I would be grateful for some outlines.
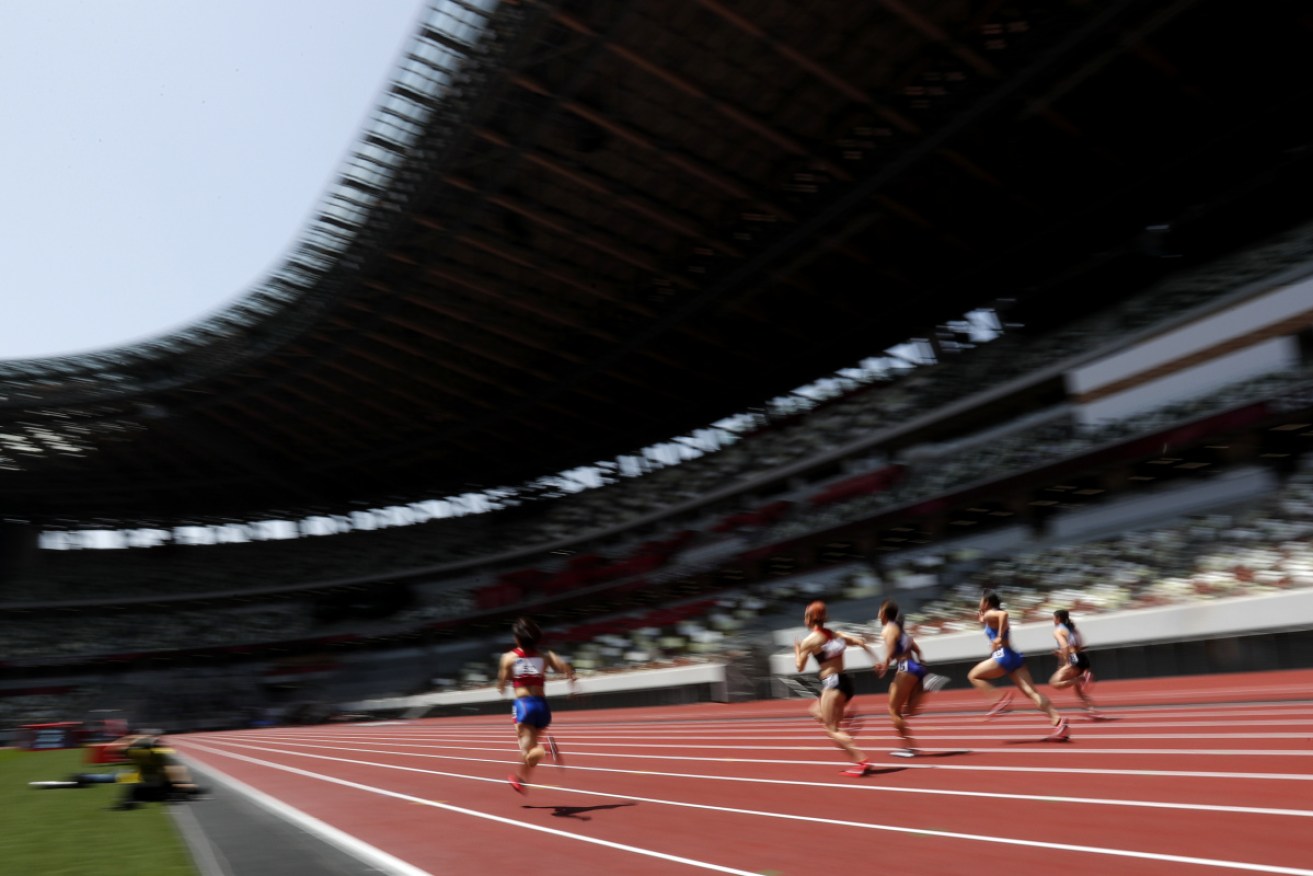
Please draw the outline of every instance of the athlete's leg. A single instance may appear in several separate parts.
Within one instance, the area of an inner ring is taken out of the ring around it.
[[[1078,686],[1079,679],[1081,674],[1080,670],[1073,664],[1069,663],[1065,663],[1053,674],[1049,682],[1050,686],[1056,689],[1064,689],[1068,687]]]
[[[990,718],[1006,709],[1011,700],[1011,692],[1001,691],[990,683],[990,679],[998,678],[1006,674],[1005,670],[991,657],[975,665],[968,675],[968,679],[971,684],[991,701],[992,706],[988,714]]]
[[[1055,727],[1062,723],[1062,717],[1053,706],[1050,700],[1035,688],[1028,667],[1023,664],[1011,673],[1011,677],[1014,683],[1036,706],[1041,711],[1047,714]]]
[[[545,750],[539,742],[540,728],[527,723],[519,723],[516,728],[524,766],[521,772],[522,781],[529,782],[534,769],[546,754]]]
[[[857,747],[852,739],[841,727],[842,718],[849,699],[838,689],[832,688],[823,690],[819,702],[819,716],[825,728],[827,735],[857,763],[864,763],[866,759],[864,753]]]
[[[911,673],[899,671],[895,675],[889,687],[889,713],[895,729],[909,751],[914,751],[916,747],[915,740],[911,733],[904,715],[913,697],[920,688],[920,679]]]

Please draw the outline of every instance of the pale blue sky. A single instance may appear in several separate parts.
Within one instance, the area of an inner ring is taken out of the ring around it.
[[[91,351],[146,339],[187,325],[234,301],[262,280],[298,236],[365,122],[407,44],[424,3],[414,0],[0,0],[0,171],[4,177],[0,225],[0,360]]]

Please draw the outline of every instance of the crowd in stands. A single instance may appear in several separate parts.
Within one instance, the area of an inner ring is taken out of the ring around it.
[[[194,669],[170,674],[166,684],[132,683],[87,676],[56,685],[0,690],[0,747],[13,739],[15,729],[26,724],[89,720],[104,712],[131,717],[135,723],[143,723],[146,716],[168,720],[149,722],[166,727],[227,727],[256,725],[272,711],[256,679],[245,673],[231,673],[219,668]]]
[[[919,636],[976,629],[978,625],[963,607],[975,604],[983,588],[1004,593],[1018,623],[1050,620],[1053,611],[1060,608],[1084,614],[1137,609],[1191,601],[1313,587],[1313,469],[1294,475],[1275,496],[1250,507],[1188,518],[1153,528],[1125,532],[1109,538],[1023,553],[993,562],[965,578],[942,597],[924,605],[909,618]]]
[[[94,599],[109,590],[124,596],[287,588],[491,560],[514,547],[549,546],[614,531],[623,542],[625,528],[676,511],[695,517],[706,514],[708,497],[739,503],[726,513],[753,512],[757,498],[732,494],[775,472],[828,457],[840,458],[853,470],[866,470],[884,460],[878,442],[911,418],[1067,360],[1074,349],[1088,350],[1233,294],[1244,285],[1313,260],[1310,228],[1299,228],[1263,246],[1168,280],[1121,307],[1042,337],[1019,337],[1005,332],[996,340],[877,385],[862,387],[810,411],[774,421],[763,414],[759,430],[715,453],[579,493],[543,502],[534,512],[499,521],[497,513],[431,521],[416,525],[267,542],[120,550],[42,551],[42,562],[0,585],[0,603]],[[1050,433],[1017,438],[952,465],[927,466],[893,492],[864,499],[875,506],[950,489],[1001,465],[1024,467],[1110,439],[1118,429],[1145,427],[1117,424],[1086,433],[1063,434],[1069,426],[1050,426]],[[829,504],[819,520],[791,519],[766,537],[780,537],[867,509]],[[1189,412],[1162,412],[1161,416],[1181,418]]]
[[[103,592],[151,596],[233,592],[242,586],[289,591],[285,602],[171,609],[166,622],[144,624],[133,611],[81,612],[76,619],[30,612],[4,616],[0,628],[8,655],[31,665],[102,654],[133,653],[299,639],[324,633],[294,589],[357,577],[364,581],[408,570],[434,569],[422,602],[380,622],[399,630],[602,580],[683,575],[698,565],[684,558],[719,542],[769,544],[869,516],[877,511],[1088,452],[1093,448],[1190,420],[1295,386],[1306,387],[1313,378],[1306,369],[1254,380],[1117,423],[1081,428],[1060,417],[1025,425],[1009,434],[955,445],[951,454],[908,459],[892,478],[871,435],[980,388],[979,373],[1000,382],[1058,360],[1072,338],[1061,334],[1018,350],[1009,336],[888,385],[865,389],[698,460],[551,502],[502,526],[494,514],[396,528],[276,542],[111,551],[46,552],[29,577],[12,579],[0,593],[0,603],[94,599]],[[1259,508],[1207,516],[1089,543],[1039,550],[997,561],[918,610],[911,620],[921,635],[955,631],[982,587],[1003,589],[1022,623],[1061,607],[1077,612],[1098,612],[1270,589],[1313,586],[1313,476],[1291,478],[1279,496]],[[710,658],[739,643],[736,637],[761,617],[793,608],[800,597],[833,592],[801,581],[718,595],[631,616],[614,616],[555,631],[584,673]],[[1313,243],[1288,239],[1158,290],[1131,308],[1104,317],[1098,337],[1109,337],[1227,293],[1296,259],[1313,259]],[[794,485],[795,496],[765,498],[749,491],[733,502],[704,503],[781,468],[840,451],[849,454],[850,476],[869,479],[871,489],[833,491],[823,503],[805,500],[833,484]],[[554,568],[508,564],[503,573],[444,577],[439,566],[475,559],[488,565],[508,544],[548,546],[607,528],[620,530],[606,548],[562,557]],[[0,696],[0,724],[42,713],[64,694]],[[655,538],[622,531],[630,523],[684,505],[689,511]],[[486,685],[490,663],[477,660],[454,671],[453,685]],[[1095,325],[1072,328],[1089,347]],[[833,590],[841,594],[861,589],[850,579]]]
[[[1025,472],[1136,438],[1157,433],[1254,402],[1277,397],[1288,391],[1313,386],[1313,367],[1304,367],[1241,381],[1190,400],[1171,404],[1120,420],[1083,427],[1069,420],[1047,422],[973,442],[967,441],[956,443],[950,453],[908,460],[902,467],[902,476],[882,489],[862,493],[840,502],[798,504],[774,526],[758,535],[756,540],[767,543],[782,541],[861,519],[876,512],[913,503]]]
[[[311,634],[311,616],[303,603],[291,601],[257,608],[219,609],[215,607],[172,609],[165,614],[149,615],[127,611],[70,614],[50,612],[0,619],[9,665],[55,665],[66,660],[93,655],[143,655],[155,651],[225,647],[247,643],[292,640]]]
[[[1082,615],[1313,586],[1313,471],[1311,467],[1291,477],[1278,493],[1248,507],[1181,518],[1162,525],[1077,544],[1051,546],[993,560],[977,568],[910,613],[909,622],[918,637],[975,629],[972,610],[984,588],[1002,591],[1017,623],[1045,621],[1057,607]],[[555,648],[569,657],[582,675],[719,659],[767,640],[769,627],[796,625],[798,608],[812,599],[856,600],[888,593],[894,577],[917,577],[921,567],[894,568],[883,583],[867,568],[836,569],[824,574],[796,576],[639,612],[620,612],[550,629]],[[298,621],[288,613],[256,611],[243,618],[212,611],[198,612],[172,634],[161,633],[151,642],[161,648],[187,648],[250,633],[244,622],[262,623],[261,631],[273,635]],[[94,624],[70,639],[71,644],[51,647],[67,633],[65,619],[47,618],[5,628],[23,650],[57,659],[74,653],[93,654],[116,650],[118,638],[96,639],[97,634],[119,635],[120,629]],[[84,690],[0,696],[0,724],[51,719],[87,698]],[[491,652],[448,669],[442,688],[482,687],[490,684],[494,663]],[[175,690],[172,705],[215,706],[214,697],[197,692],[190,700]],[[934,573],[944,578],[955,561],[948,550]],[[200,633],[207,624],[217,632]]]
[[[950,592],[920,608],[911,618],[919,633],[927,635],[972,627],[962,610],[984,588],[1009,592],[1020,623],[1042,618],[1059,606],[1078,612],[1104,612],[1313,585],[1313,471],[1293,475],[1277,494],[1252,507],[1185,518],[1157,527],[1120,533],[1113,537],[1076,544],[1051,546],[999,559],[966,575]],[[698,656],[713,652],[718,641],[757,617],[790,608],[790,601],[817,594],[850,598],[882,591],[880,582],[850,573],[831,572],[797,576],[656,609],[606,616],[557,631],[558,640],[575,645],[575,664],[582,670],[639,665],[670,657]],[[70,625],[67,618],[35,617],[3,624],[14,655],[36,662],[107,653],[135,653],[307,638],[325,631],[312,625],[303,604],[293,601],[221,612],[213,608],[169,612],[167,624],[145,625],[133,614],[91,614]],[[430,621],[442,612],[429,605],[411,608],[379,623],[380,631]],[[936,574],[944,578],[951,569],[941,566]],[[467,594],[466,608],[474,606],[473,594]]]

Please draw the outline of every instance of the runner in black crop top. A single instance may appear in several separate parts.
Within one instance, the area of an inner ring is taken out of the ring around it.
[[[810,709],[812,716],[824,726],[826,734],[854,760],[854,766],[845,772],[852,775],[864,775],[868,768],[865,756],[841,725],[845,709],[854,694],[853,682],[844,671],[844,652],[848,646],[858,647],[874,658],[864,639],[850,634],[826,628],[827,611],[824,602],[817,601],[809,604],[803,618],[810,632],[803,638],[795,641],[795,660],[798,673],[803,672],[809,660],[815,658],[819,666],[822,689],[818,699]]]

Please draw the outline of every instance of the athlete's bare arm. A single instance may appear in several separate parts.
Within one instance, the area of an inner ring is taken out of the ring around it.
[[[547,661],[549,666],[556,672],[565,676],[569,682],[576,683],[576,674],[574,668],[566,661],[560,657],[554,652],[549,651],[547,654]]]
[[[504,694],[509,681],[511,669],[515,658],[513,652],[505,652],[501,658],[499,664],[497,683],[497,690],[500,696]]]
[[[811,632],[801,640],[795,640],[795,656],[796,668],[798,672],[804,671],[808,660],[815,652],[822,637],[815,632]]]

